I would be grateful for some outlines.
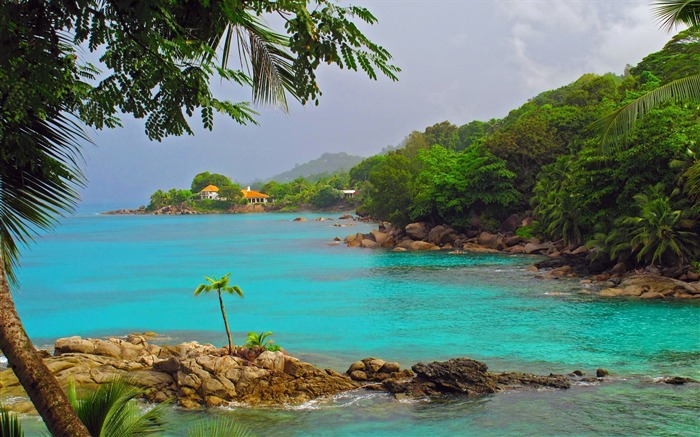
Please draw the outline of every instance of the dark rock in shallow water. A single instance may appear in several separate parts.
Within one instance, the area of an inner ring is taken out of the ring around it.
[[[603,368],[598,368],[596,371],[596,376],[599,377],[605,377],[609,375],[609,371]]]
[[[546,376],[515,372],[493,373],[489,372],[485,363],[466,358],[457,358],[442,362],[434,362],[427,364],[419,363],[411,367],[416,375],[413,380],[404,382],[390,379],[383,382],[382,387],[391,393],[412,397],[420,397],[454,393],[458,393],[475,396],[489,394],[503,390],[548,387],[552,388],[565,389],[570,387],[570,382],[568,378],[562,375],[552,375]]]
[[[665,378],[663,381],[664,383],[674,385],[680,385],[688,383],[697,383],[698,381],[691,378],[683,377],[672,377],[670,378]]]

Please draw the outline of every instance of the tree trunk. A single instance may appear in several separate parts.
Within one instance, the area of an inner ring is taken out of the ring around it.
[[[222,298],[221,292],[219,290],[218,294],[220,306],[221,311],[224,322],[225,328],[227,334],[229,351],[229,355],[233,355],[233,346],[231,334],[230,332],[226,314],[225,312],[224,305]]]
[[[29,396],[32,402],[49,430],[54,437],[90,437],[89,432],[74,412],[65,394],[58,383],[36,351],[25,331],[15,308],[2,262],[0,258],[0,349],[6,357],[10,367]]]

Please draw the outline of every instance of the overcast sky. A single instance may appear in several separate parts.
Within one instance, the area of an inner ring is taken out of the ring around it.
[[[332,151],[371,157],[387,145],[397,145],[411,132],[447,120],[456,125],[502,117],[542,91],[566,85],[587,72],[622,74],[626,64],[635,65],[645,56],[662,48],[672,35],[660,30],[652,15],[648,0],[504,0],[498,1],[380,0],[351,2],[369,8],[380,22],[366,29],[366,34],[393,53],[395,64],[402,69],[398,83],[381,77],[376,83],[362,74],[324,67],[318,77],[323,94],[319,106],[302,107],[294,103],[289,114],[260,107],[259,126],[242,126],[218,116],[212,133],[198,127],[200,119],[195,119],[196,135],[165,139],[162,143],[148,141],[143,131],[143,121],[124,119],[125,128],[91,133],[98,146],[86,149],[85,172],[90,182],[82,194],[84,208],[97,204],[131,207],[147,204],[150,194],[158,189],[187,188],[196,174],[205,171],[222,173],[241,183],[267,178]],[[232,84],[221,90],[227,99],[246,100],[250,97]]]

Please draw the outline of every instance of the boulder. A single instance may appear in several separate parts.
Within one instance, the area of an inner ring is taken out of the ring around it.
[[[512,214],[502,223],[501,228],[504,232],[514,232],[517,228],[521,226],[522,220],[522,216],[518,214]]]
[[[627,272],[627,268],[624,262],[618,262],[610,271],[611,274],[614,275],[622,276],[623,275]]]
[[[454,244],[458,236],[457,232],[452,228],[446,225],[439,225],[430,230],[428,237],[428,241],[436,245]]]
[[[381,382],[390,379],[404,379],[413,377],[413,372],[407,369],[401,370],[399,363],[393,362],[387,362],[383,360],[370,357],[354,363],[349,367],[346,373],[352,380],[363,382]]]
[[[479,234],[478,239],[478,244],[487,248],[497,250],[503,250],[502,236],[501,236],[484,231]]]
[[[429,233],[431,226],[429,223],[423,222],[409,223],[405,228],[405,232],[407,236],[414,240],[423,241],[428,239]]]
[[[553,243],[536,243],[531,241],[527,243],[524,247],[524,253],[529,254],[542,253],[554,248]]]
[[[586,254],[590,251],[589,250],[585,245],[583,245],[571,251],[571,254],[574,255],[581,255]]]
[[[308,220],[304,217],[298,217],[293,219],[294,222],[305,222]]]
[[[511,247],[516,246],[523,242],[523,238],[517,235],[513,235],[504,239],[503,241],[506,246]]]
[[[377,245],[381,246],[385,243],[391,238],[389,234],[382,232],[378,230],[373,230],[369,233],[374,237],[374,241],[378,244]]]
[[[360,247],[365,248],[374,248],[378,246],[377,242],[373,241],[375,240],[366,239],[362,239],[360,243]]]
[[[410,250],[421,251],[428,250],[432,250],[435,248],[439,249],[439,247],[438,247],[432,243],[423,241],[413,241],[410,245]]]

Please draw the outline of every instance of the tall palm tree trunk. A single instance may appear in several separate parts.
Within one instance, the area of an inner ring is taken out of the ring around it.
[[[24,329],[16,310],[10,291],[3,264],[0,259],[0,349],[6,357],[10,366],[41,416],[52,435],[56,437],[90,437],[89,433],[72,408],[65,394],[58,383],[36,351]]]
[[[225,328],[227,335],[228,339],[229,355],[233,355],[233,346],[231,334],[230,332],[226,314],[225,312],[224,305],[222,298],[221,291],[218,291],[218,295],[220,306],[221,311],[224,322]]]

